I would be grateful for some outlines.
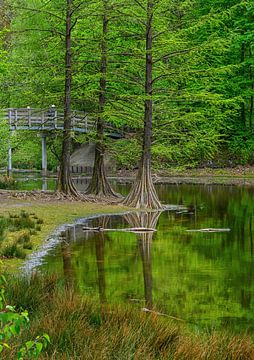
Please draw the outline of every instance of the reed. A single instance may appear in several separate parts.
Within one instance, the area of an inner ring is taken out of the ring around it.
[[[30,280],[20,279],[16,280],[7,288],[6,293],[9,303],[16,304],[17,308],[29,309],[31,319],[30,328],[22,333],[23,339],[33,338],[39,334],[48,333],[51,339],[51,343],[40,358],[61,360],[74,359],[120,359],[151,360],[155,359],[184,360],[249,360],[254,359],[254,346],[252,336],[242,335],[231,335],[223,332],[203,333],[192,333],[183,325],[171,320],[152,313],[148,314],[126,306],[110,306],[106,304],[97,305],[89,298],[79,296],[72,287],[65,284],[54,276],[44,276],[34,275]]]

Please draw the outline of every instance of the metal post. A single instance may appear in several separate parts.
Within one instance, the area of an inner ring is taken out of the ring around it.
[[[46,139],[46,134],[42,134],[42,174],[45,175],[47,174],[47,156]]]

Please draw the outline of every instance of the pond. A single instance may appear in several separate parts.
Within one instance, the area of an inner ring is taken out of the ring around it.
[[[253,216],[254,198],[254,188],[248,187],[205,185],[168,185],[157,185],[158,194],[164,203],[184,205],[186,209],[156,213],[131,213],[87,219],[67,227],[61,234],[61,240],[43,259],[40,269],[44,272],[56,272],[68,282],[72,283],[79,292],[88,294],[97,301],[110,304],[127,303],[135,307],[152,309],[184,320],[191,326],[211,329],[228,328],[234,331],[254,331],[254,220]],[[82,231],[84,226],[118,229],[139,226],[156,227],[157,232],[140,234],[127,232],[92,232]],[[198,232],[186,231],[206,228],[231,229],[225,232]],[[123,185],[120,190],[125,191]]]

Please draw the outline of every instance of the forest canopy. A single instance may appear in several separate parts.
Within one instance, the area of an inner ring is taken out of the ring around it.
[[[153,11],[153,88],[152,92],[153,112],[152,165],[154,169],[165,169],[178,166],[190,167],[201,166],[232,166],[238,164],[250,164],[254,162],[253,114],[254,78],[254,6],[251,0],[209,0],[205,1],[155,0]],[[97,118],[99,110],[97,99],[100,93],[101,63],[101,48],[102,40],[107,42],[107,81],[105,89],[106,99],[101,117],[105,123],[125,131],[125,137],[115,141],[104,139],[106,148],[116,160],[117,167],[131,169],[136,167],[142,145],[143,102],[148,98],[144,91],[145,81],[145,50],[146,0],[109,0],[105,2],[98,0],[84,2],[73,0],[72,45],[73,68],[72,77],[72,108],[86,112],[92,118]],[[65,66],[65,3],[58,0],[47,1],[43,0],[0,0],[0,100],[2,109],[23,107],[46,108],[53,104],[59,109],[63,108]],[[40,140],[34,133],[20,132],[12,137],[14,166],[26,168],[40,168],[40,162],[33,155],[40,152]],[[60,153],[61,133],[50,139],[49,147],[53,150],[48,159],[50,169],[56,169],[58,162],[55,155]],[[94,134],[83,136],[73,135],[72,146],[94,140]],[[102,33],[102,16],[107,15],[107,33]],[[9,136],[5,126],[1,123],[1,140]],[[0,153],[6,154],[6,141],[1,141]],[[2,155],[0,166],[6,166],[6,156]]]

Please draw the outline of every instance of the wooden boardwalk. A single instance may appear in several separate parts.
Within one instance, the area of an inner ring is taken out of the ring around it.
[[[42,131],[63,130],[64,120],[64,116],[63,112],[59,111],[54,107],[52,107],[46,110],[42,109],[30,108],[13,108],[7,109],[2,111],[2,116],[8,120],[10,128],[10,130],[25,130]],[[87,114],[81,111],[73,111],[72,116],[72,131],[84,133],[87,133],[91,131],[95,128],[95,121],[88,118]]]
[[[0,115],[2,119],[7,119],[11,133],[14,131],[29,130],[39,132],[41,132],[42,148],[42,169],[43,173],[47,173],[47,148],[46,139],[50,132],[55,131],[63,131],[64,127],[64,113],[58,110],[53,105],[46,110],[27,107],[28,108],[11,108],[3,110],[0,110]],[[71,131],[81,133],[88,133],[96,130],[96,121],[88,116],[85,112],[79,111],[73,111],[71,121],[72,119]],[[105,129],[105,134],[112,138],[118,139],[123,137],[123,132],[116,128],[110,124],[106,124]],[[8,154],[8,170],[12,172],[12,149],[10,144]]]

